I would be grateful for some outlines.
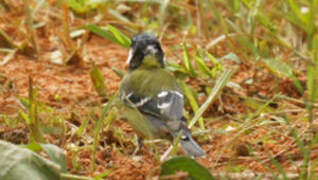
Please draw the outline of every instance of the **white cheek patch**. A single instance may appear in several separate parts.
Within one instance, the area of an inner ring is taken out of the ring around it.
[[[129,53],[128,57],[126,61],[126,64],[130,64],[131,60],[132,60],[133,54],[134,52],[132,48],[129,50]]]

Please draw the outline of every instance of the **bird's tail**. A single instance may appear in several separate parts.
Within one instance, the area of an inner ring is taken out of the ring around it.
[[[186,138],[182,137],[181,136],[180,143],[183,149],[188,155],[196,157],[203,157],[205,156],[205,152],[204,151],[191,136],[189,133]]]
[[[169,129],[174,139],[178,137],[180,132],[182,133],[180,138],[180,142],[181,146],[186,153],[187,154],[190,156],[197,157],[203,157],[206,155],[204,151],[193,138],[192,138],[190,129],[186,126],[187,122],[187,119],[184,117],[183,116],[180,122],[179,127],[178,127],[174,129],[179,129],[173,131],[170,129]],[[171,122],[170,128],[174,126],[173,125]]]

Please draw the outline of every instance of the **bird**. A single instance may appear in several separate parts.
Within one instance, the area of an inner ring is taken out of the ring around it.
[[[132,37],[131,45],[126,63],[128,64],[128,72],[124,77],[120,86],[120,99],[124,104],[127,121],[138,134],[145,138],[153,139],[157,138],[170,140],[171,142],[180,136],[180,144],[186,154],[192,157],[200,157],[205,156],[205,152],[192,137],[190,129],[187,126],[187,120],[184,115],[184,96],[181,87],[173,74],[165,68],[165,61],[164,52],[159,41],[155,35],[148,33],[142,33]]]

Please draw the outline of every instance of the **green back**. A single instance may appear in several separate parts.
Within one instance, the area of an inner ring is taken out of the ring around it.
[[[174,76],[168,71],[160,67],[160,65],[154,56],[147,56],[143,61],[142,65],[138,69],[131,72],[125,77],[122,83],[121,87],[121,91],[128,92],[133,92],[138,95],[153,97],[162,91],[167,91],[171,90],[176,91],[182,91]]]
[[[174,76],[168,71],[162,68],[154,56],[146,56],[139,68],[128,73],[124,78],[122,82],[120,90],[122,94],[127,94],[133,91],[135,95],[142,97],[148,97],[157,98],[157,94],[163,91],[182,91]],[[124,106],[123,113],[131,126],[141,135],[147,138],[161,137],[165,136],[166,131],[162,131],[165,127],[164,123],[159,119],[153,118],[152,120],[141,114],[135,107]]]

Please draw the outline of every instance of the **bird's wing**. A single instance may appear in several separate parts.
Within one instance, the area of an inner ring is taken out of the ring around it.
[[[176,121],[180,121],[182,119],[183,115],[183,109],[184,101],[183,96],[180,92],[176,91],[160,91],[156,96],[152,97],[143,97],[138,95],[133,92],[123,93],[121,96],[122,100],[128,105],[136,107],[140,112],[146,114],[151,115],[170,122]]]

